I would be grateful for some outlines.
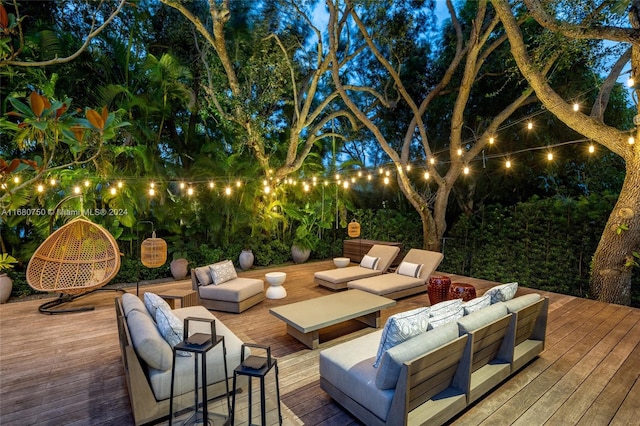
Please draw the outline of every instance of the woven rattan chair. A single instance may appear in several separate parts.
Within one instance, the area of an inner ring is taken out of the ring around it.
[[[40,291],[61,293],[59,298],[41,305],[39,310],[44,313],[58,313],[93,309],[93,307],[84,307],[66,310],[53,310],[54,307],[101,288],[116,276],[120,267],[120,253],[116,240],[106,229],[86,219],[81,217],[62,226],[48,237],[35,252],[28,265],[26,273],[27,282],[34,289]]]

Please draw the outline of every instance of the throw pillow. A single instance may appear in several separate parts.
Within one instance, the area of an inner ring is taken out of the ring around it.
[[[422,272],[423,264],[417,264],[409,262],[403,262],[399,266],[396,271],[397,274],[408,276],[416,278],[419,278]]]
[[[184,336],[184,331],[183,322],[169,309],[159,307],[156,311],[156,316],[155,318],[159,332],[162,336],[172,348],[183,340]],[[190,353],[182,351],[177,351],[177,355],[182,356],[191,356]]]
[[[361,261],[360,266],[365,268],[372,269],[376,269],[377,266],[380,259],[379,257],[375,257],[367,255],[364,255]]]
[[[462,304],[464,311],[464,315],[468,315],[470,313],[491,305],[491,299],[488,294],[484,294],[483,296],[472,299]]]
[[[462,305],[462,299],[455,299],[452,300],[441,302],[435,305],[431,306],[429,322],[429,328],[430,330],[447,323],[455,321],[463,316],[464,312]]]
[[[237,273],[233,264],[229,259],[225,261],[216,263],[212,265],[209,265],[210,272],[214,285],[218,285],[231,280],[237,278]]]
[[[381,338],[376,358],[373,367],[377,368],[385,351],[426,331],[429,323],[429,307],[424,308],[419,308],[390,316],[385,324]]]
[[[159,296],[153,293],[145,292],[144,295],[144,304],[148,311],[150,316],[155,319],[156,315],[156,311],[159,307],[163,307],[169,310],[171,309],[167,302]]]
[[[201,267],[199,267],[195,268],[194,271],[199,285],[204,286],[211,284],[213,282],[209,267],[209,265]]]
[[[514,297],[517,290],[518,284],[517,282],[508,283],[496,286],[486,291],[485,294],[489,294],[491,300],[491,304],[499,302],[504,302],[510,300]]]

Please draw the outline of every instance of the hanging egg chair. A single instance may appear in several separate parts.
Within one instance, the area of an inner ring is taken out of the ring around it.
[[[54,307],[101,288],[116,276],[120,267],[120,253],[116,240],[107,230],[81,216],[64,225],[50,235],[39,247],[31,258],[27,267],[26,278],[29,285],[34,289],[40,291],[61,293],[59,298],[41,305],[39,311],[45,313],[57,313],[72,312],[82,310],[92,310],[94,307],[84,307],[65,310],[53,310]]]

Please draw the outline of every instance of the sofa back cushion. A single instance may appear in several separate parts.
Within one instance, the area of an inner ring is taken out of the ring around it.
[[[518,287],[518,283],[516,282],[509,283],[495,286],[485,292],[485,294],[489,294],[491,299],[492,304],[499,302],[504,302],[509,300],[514,297]]]
[[[194,268],[194,270],[198,283],[198,285],[205,286],[210,284],[213,282],[211,274],[209,269],[209,265],[206,266]]]
[[[132,310],[136,310],[142,313],[150,316],[150,315],[144,303],[140,298],[135,295],[131,293],[126,293],[122,295],[122,302],[123,312],[126,318]]]
[[[169,370],[172,365],[172,349],[160,334],[155,324],[150,316],[136,310],[132,310],[127,318],[127,324],[130,333],[133,346],[136,353],[149,367],[163,371]]]
[[[385,351],[382,357],[377,371],[375,383],[379,389],[388,389],[395,388],[404,362],[410,361],[458,338],[458,328],[456,323],[452,322],[441,326],[436,329],[422,333],[408,340]]]
[[[500,302],[471,313],[457,320],[460,335],[472,332],[493,322],[507,315],[508,315],[507,307],[504,303]]]
[[[450,322],[454,322],[465,314],[462,305],[462,299],[455,299],[438,303],[430,307],[429,330],[439,327]]]
[[[471,299],[467,301],[462,304],[464,311],[464,315],[467,315],[480,309],[490,306],[491,302],[490,294],[485,294],[482,296]]]
[[[220,262],[209,265],[210,274],[214,285],[218,285],[232,280],[237,278],[237,273],[233,264],[229,259],[224,261]]]
[[[530,305],[538,301],[542,297],[536,293],[532,293],[515,298],[508,301],[504,302],[509,312],[512,313],[521,310],[521,309]]]

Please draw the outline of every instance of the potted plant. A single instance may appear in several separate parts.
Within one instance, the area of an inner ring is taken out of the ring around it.
[[[313,231],[312,227],[313,223],[306,220],[302,220],[300,225],[296,229],[291,250],[292,257],[295,263],[304,263],[309,257],[312,250],[316,249],[319,242],[319,238]]]
[[[2,272],[3,271],[12,269],[17,262],[17,259],[7,253],[2,253],[0,256],[0,303],[6,303],[10,296],[12,291],[12,287],[13,281],[6,273]]]

